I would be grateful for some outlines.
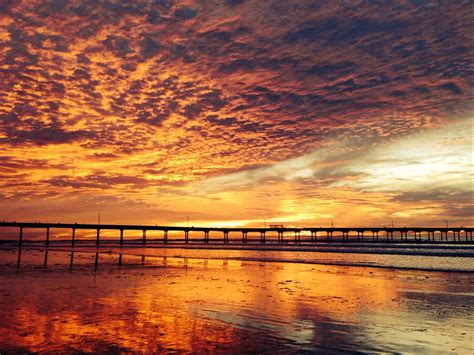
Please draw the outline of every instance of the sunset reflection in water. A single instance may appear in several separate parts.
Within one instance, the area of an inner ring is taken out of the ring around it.
[[[2,316],[0,327],[0,349],[19,351],[55,351],[59,350],[106,351],[224,351],[248,352],[272,349],[283,352],[297,350],[419,351],[423,350],[469,352],[472,345],[473,313],[468,307],[474,299],[474,288],[471,274],[453,273],[388,270],[355,267],[309,265],[290,263],[272,263],[172,258],[157,258],[122,255],[122,266],[118,267],[119,255],[100,253],[96,269],[94,253],[75,252],[73,268],[69,268],[71,253],[50,251],[46,260],[44,251],[23,251],[18,269],[16,251],[2,251],[0,307]]]

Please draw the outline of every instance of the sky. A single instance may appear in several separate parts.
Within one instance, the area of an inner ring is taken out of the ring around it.
[[[100,212],[102,223],[157,224],[221,226],[261,226],[272,223],[293,226],[402,226],[473,225],[473,37],[474,7],[471,1],[440,2],[410,1],[366,2],[359,1],[199,0],[0,0],[0,220],[93,223]]]

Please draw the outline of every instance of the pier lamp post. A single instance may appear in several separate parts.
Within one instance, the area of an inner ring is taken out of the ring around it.
[[[331,220],[331,228],[334,228],[334,221],[332,217]]]
[[[447,229],[448,227],[448,220],[446,219],[444,219],[446,226]]]
[[[389,217],[389,218],[391,221],[391,227],[393,230],[394,226],[394,223],[393,218]]]

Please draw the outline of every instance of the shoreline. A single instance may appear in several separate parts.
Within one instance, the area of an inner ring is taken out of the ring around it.
[[[78,247],[72,248],[61,248],[36,246],[34,247],[24,247],[19,250],[26,251],[41,251],[67,253],[85,253],[98,256],[101,255],[115,256],[119,257],[123,255],[128,256],[154,258],[162,258],[188,260],[213,260],[249,262],[262,263],[261,262],[291,264],[316,265],[338,266],[343,267],[372,268],[390,270],[413,271],[438,272],[444,273],[446,272],[453,273],[464,273],[473,274],[473,269],[458,269],[435,267],[403,266],[384,265],[373,262],[365,262],[361,261],[357,262],[323,260],[285,259],[281,258],[242,256],[195,256],[173,255],[154,255],[146,252],[147,248],[143,248],[145,252],[135,252],[135,250],[104,250],[106,247],[97,248],[93,250]],[[448,255],[439,256],[434,255],[402,254],[408,256],[448,257],[452,257]],[[18,251],[18,248],[4,248],[0,247],[0,251]],[[158,248],[158,250],[168,249],[173,250],[187,248]],[[369,253],[366,255],[377,255],[380,253]],[[342,254],[352,254],[349,250]],[[270,250],[277,253],[279,250]],[[280,250],[286,253],[288,250]],[[456,257],[466,257],[463,255]],[[198,249],[202,251],[207,249]],[[316,253],[321,251],[313,251]],[[337,255],[337,252],[332,253]],[[190,250],[196,250],[195,248]]]
[[[261,244],[257,242],[245,244],[239,243],[232,244],[212,243],[205,244],[197,243],[170,242],[166,243],[149,241],[145,244],[138,240],[121,244],[115,241],[103,241],[98,245],[93,241],[77,241],[73,246],[70,241],[65,240],[63,241],[51,241],[49,246],[44,245],[43,241],[24,242],[21,246],[22,248],[33,247],[47,248],[52,246],[62,248],[92,247],[99,249],[110,247],[119,248],[167,249],[213,250],[241,250],[264,251],[282,251],[315,252],[356,253],[371,254],[370,249],[378,249],[374,254],[407,255],[450,256],[459,256],[458,253],[447,254],[444,251],[454,250],[466,252],[466,256],[474,256],[474,245],[470,243],[453,243],[449,244],[425,243],[387,243],[379,242],[351,243],[337,242],[297,243],[289,242],[288,244],[274,243]],[[10,241],[0,241],[0,249],[9,248],[19,248],[18,242]],[[436,250],[442,251],[439,255],[425,252],[425,251]],[[418,251],[409,251],[414,249]],[[369,250],[361,250],[364,248]]]

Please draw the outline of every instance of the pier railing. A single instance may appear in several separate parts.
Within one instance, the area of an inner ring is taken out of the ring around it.
[[[382,227],[343,227],[339,228],[333,227],[308,227],[300,228],[276,226],[270,226],[270,228],[254,228],[196,227],[144,225],[97,224],[13,222],[0,222],[0,228],[18,228],[18,244],[22,245],[24,238],[24,230],[29,229],[40,230],[44,231],[44,242],[47,247],[50,243],[50,230],[55,229],[71,229],[70,241],[73,246],[78,240],[76,231],[95,231],[95,245],[101,244],[101,231],[116,231],[116,237],[111,239],[109,235],[106,240],[113,240],[121,244],[125,242],[124,231],[139,231],[141,235],[140,242],[144,245],[156,243],[202,243],[207,244],[211,241],[229,244],[229,234],[238,234],[237,238],[232,238],[232,242],[240,242],[244,244],[251,242],[263,244],[272,242],[281,244],[290,243],[308,243],[325,242],[329,243],[340,242],[413,242],[417,243],[426,242],[436,242],[443,243],[460,242],[473,243],[473,227]],[[148,231],[162,231],[162,238],[147,239]],[[182,233],[182,238],[169,238],[169,232]],[[202,236],[198,238],[191,238],[190,232],[194,234],[198,233]],[[269,238],[269,234],[273,234],[273,238]],[[254,235],[249,240],[249,234]],[[213,237],[209,237],[212,231]]]

